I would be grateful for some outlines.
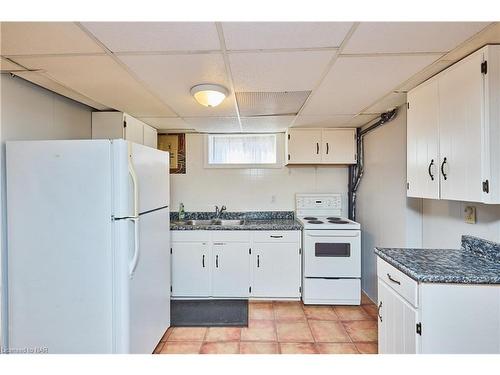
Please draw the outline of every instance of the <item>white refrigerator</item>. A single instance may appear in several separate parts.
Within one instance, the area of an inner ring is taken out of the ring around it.
[[[60,141],[30,141],[8,142],[6,146],[7,188],[7,209],[8,347],[10,352],[88,353],[151,353],[170,324],[169,165],[169,153],[122,140],[64,140]]]

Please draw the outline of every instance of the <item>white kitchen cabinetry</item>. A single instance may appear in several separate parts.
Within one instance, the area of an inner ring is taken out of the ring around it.
[[[189,231],[172,231],[172,295],[173,299],[192,298],[230,298],[299,299],[301,288],[301,256],[300,251],[301,231],[219,231],[189,230]]]
[[[288,165],[295,164],[355,164],[357,159],[356,129],[352,128],[336,128],[314,129],[306,129],[294,128],[287,131],[287,136],[286,159]]]
[[[210,296],[210,261],[209,257],[210,253],[208,242],[173,242],[171,247],[172,251],[172,257],[171,261],[172,273],[172,295],[176,296],[195,297]]]
[[[92,139],[124,139],[135,143],[142,144],[151,147],[156,148],[157,144],[157,130],[137,119],[123,112],[92,112]]]
[[[319,164],[322,162],[321,145],[321,137],[322,133],[321,129],[293,129],[288,131],[287,138],[287,164]]]
[[[213,263],[212,292],[212,297],[248,297],[250,292],[250,247],[249,243],[227,242],[214,242],[212,250],[213,252],[212,259]]]
[[[500,285],[483,284],[418,283],[382,259],[377,258],[378,294],[378,306],[379,354],[409,354],[413,353],[436,354],[460,353],[464,354],[483,353],[500,353]]]
[[[158,137],[157,130],[154,128],[148,125],[144,124],[143,129],[143,144],[150,147],[155,148],[157,148],[157,141]]]
[[[261,298],[300,298],[301,286],[301,264],[300,231],[292,231],[284,232],[274,231],[268,232],[256,233],[252,247],[252,268],[253,270],[252,297]]]
[[[438,91],[438,81],[434,79],[426,82],[415,89],[408,93],[408,101],[412,105],[408,108],[407,115],[407,179],[408,183],[407,196],[439,199],[439,183],[440,177],[439,168],[440,164],[439,153],[439,111],[438,104],[439,100]]]
[[[379,352],[386,354],[413,354],[417,352],[417,341],[418,335],[416,334],[417,310],[413,307],[401,297],[383,281],[379,278],[378,282],[379,312],[378,316],[379,324],[378,334]]]
[[[412,90],[408,94],[408,120],[407,124],[408,138],[407,160],[408,196],[500,204],[500,46],[485,46]]]

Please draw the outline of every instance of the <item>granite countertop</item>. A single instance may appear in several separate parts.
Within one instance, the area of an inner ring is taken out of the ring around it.
[[[260,212],[224,212],[220,218],[226,220],[242,220],[245,222],[241,225],[187,225],[179,221],[177,212],[171,212],[171,218],[170,230],[245,230],[249,231],[262,230],[302,230],[302,225],[295,219],[292,211],[262,211]],[[214,219],[214,213],[210,212],[186,212],[184,221],[189,220],[205,220]]]
[[[375,248],[375,253],[381,258],[418,282],[427,283],[459,283],[482,284],[500,284],[500,244],[470,236],[462,236],[462,249],[427,249],[405,248]]]

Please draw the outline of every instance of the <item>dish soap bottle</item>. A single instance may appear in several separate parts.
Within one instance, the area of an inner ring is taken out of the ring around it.
[[[184,221],[185,217],[185,211],[183,203],[180,203],[178,217],[179,217],[179,221]]]

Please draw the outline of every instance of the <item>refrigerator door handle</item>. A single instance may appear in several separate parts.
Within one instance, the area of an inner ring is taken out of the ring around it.
[[[138,188],[137,177],[132,161],[132,144],[130,141],[128,144],[128,152],[129,156],[128,167],[129,174],[131,177],[133,185],[133,208],[134,210],[133,215],[136,219],[139,215],[138,208]]]
[[[138,231],[139,219],[137,218],[132,218],[130,219],[134,225],[134,251],[132,259],[130,263],[129,270],[129,278],[133,278],[135,270],[136,270],[139,260],[139,229]]]

